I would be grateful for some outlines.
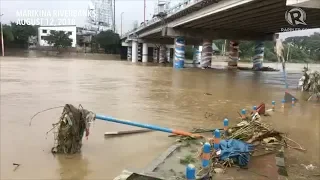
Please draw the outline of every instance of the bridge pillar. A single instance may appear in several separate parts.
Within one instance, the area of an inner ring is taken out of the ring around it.
[[[193,63],[195,64],[199,64],[201,60],[201,54],[202,46],[194,46],[193,57]]]
[[[132,47],[131,46],[127,46],[127,60],[130,61],[132,60]]]
[[[185,55],[185,41],[183,37],[178,37],[176,38],[175,39],[175,43],[174,60],[174,68],[175,68],[179,69],[184,67]]]
[[[142,61],[142,44],[140,43],[139,42],[137,48],[138,46],[138,61]]]
[[[204,41],[203,39],[203,44],[202,48],[203,48],[201,53],[201,57],[200,66],[202,68],[206,68],[211,66],[212,54],[213,53],[212,50],[212,40],[206,39]]]
[[[155,47],[153,49],[153,62],[156,63],[158,62],[158,49],[159,48]]]
[[[148,62],[148,44],[147,43],[143,43],[142,54],[142,62],[144,63]]]
[[[166,61],[166,49],[165,45],[160,45],[159,52],[159,63],[165,63]]]
[[[234,40],[230,41],[229,54],[229,59],[228,66],[235,67],[237,67],[237,65],[239,58],[239,42],[237,41],[232,41]]]
[[[167,57],[167,62],[170,62],[170,57],[171,53],[170,55],[171,48],[169,47],[167,47],[166,55]]]
[[[138,43],[136,41],[132,41],[132,62],[137,62],[138,60]]]
[[[263,67],[264,51],[264,42],[262,41],[257,41],[256,43],[255,50],[255,54],[253,58],[253,69],[255,70],[259,70]]]

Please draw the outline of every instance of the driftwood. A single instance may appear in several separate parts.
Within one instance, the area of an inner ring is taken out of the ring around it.
[[[132,134],[143,133],[153,131],[149,129],[139,129],[137,130],[131,130],[125,131],[109,132],[105,132],[104,136],[106,137],[110,136],[114,137],[115,136],[128,135]]]

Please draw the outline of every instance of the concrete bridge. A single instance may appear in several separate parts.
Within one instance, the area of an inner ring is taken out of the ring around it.
[[[148,61],[148,47],[153,47],[154,59],[155,62],[167,62],[170,55],[170,48],[174,48],[174,68],[183,68],[185,57],[185,45],[202,46],[200,65],[204,67],[210,64],[212,56],[212,40],[217,39],[230,39],[229,56],[228,66],[236,66],[239,59],[239,40],[252,40],[257,41],[255,52],[253,59],[253,68],[259,70],[262,66],[264,51],[263,41],[272,41],[279,37],[277,33],[298,30],[314,28],[320,28],[320,0],[187,0],[171,8],[161,12],[151,20],[136,29],[125,34],[121,37],[122,41],[122,45],[128,47],[128,60],[135,62],[141,59],[143,63]]]

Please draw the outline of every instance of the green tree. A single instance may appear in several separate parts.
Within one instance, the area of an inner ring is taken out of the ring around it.
[[[291,59],[295,62],[314,61],[320,61],[320,33],[316,32],[310,36],[301,36],[289,37],[285,39],[284,43],[287,44],[291,43],[290,51],[289,55],[290,55],[289,59]]]
[[[2,27],[3,27],[3,34],[4,42],[6,43],[11,42],[15,39],[14,38],[11,27],[12,26],[4,24]]]
[[[14,43],[19,47],[23,48],[27,47],[29,38],[31,36],[36,36],[37,34],[37,28],[36,26],[26,25],[18,25],[15,23],[11,22],[11,31],[14,38]]]
[[[105,53],[118,54],[120,50],[121,45],[120,42],[120,38],[119,34],[115,33],[111,30],[106,30],[108,31],[103,31],[98,34],[98,35],[93,38],[93,42],[95,42],[99,44],[101,48],[103,48],[105,51]]]
[[[255,42],[253,41],[240,41],[239,47],[240,51],[240,57],[246,60],[247,60],[251,59],[254,55]]]
[[[194,49],[193,50],[192,46],[188,45],[189,46],[185,46],[185,58],[187,59],[191,59],[192,61],[193,57],[193,53]]]
[[[3,24],[3,33],[5,46],[8,48],[12,47],[19,48],[26,48],[28,44],[29,37],[32,36],[36,36],[37,32],[37,28],[36,26],[22,25],[18,25],[15,23],[12,23],[8,24]]]
[[[60,51],[65,48],[70,47],[72,44],[72,39],[69,38],[70,34],[66,33],[68,32],[61,31],[57,31],[51,30],[50,33],[50,35],[45,37],[45,39],[48,43],[48,44],[52,45],[57,48],[58,51]]]

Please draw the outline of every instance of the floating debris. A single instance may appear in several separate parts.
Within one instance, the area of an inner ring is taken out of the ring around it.
[[[58,123],[54,124],[52,130],[54,129],[58,130],[54,134],[54,138],[55,144],[51,151],[53,153],[72,154],[77,153],[81,151],[82,143],[82,139],[85,131],[87,139],[88,138],[90,125],[95,119],[95,114],[85,109],[84,110],[80,104],[78,109],[70,104],[65,104],[62,114]]]
[[[131,130],[123,131],[109,132],[105,132],[104,135],[106,137],[113,137],[118,136],[129,135],[141,133],[150,132],[153,130],[147,129],[139,129],[137,130]]]
[[[308,101],[312,99],[312,97],[316,96],[319,101],[320,97],[320,72],[316,71],[312,71],[310,70],[306,67],[304,67],[303,71],[303,75],[300,79],[299,82],[298,87],[301,88],[301,91],[308,92],[310,96],[309,95]]]
[[[290,138],[286,137],[284,133],[274,130],[272,126],[262,121],[260,114],[266,115],[265,103],[261,103],[258,107],[254,106],[252,112],[248,113],[243,109],[239,114],[241,121],[233,127],[229,127],[225,120],[223,121],[224,129],[211,130],[215,136],[207,141],[211,144],[210,163],[211,161],[210,167],[202,167],[197,174],[198,176],[209,173],[211,177],[215,173],[224,173],[228,167],[234,167],[246,168],[252,156],[254,157],[277,152],[280,148],[286,147],[303,151],[306,151],[302,146]],[[207,155],[203,149],[206,143],[205,142],[198,152],[198,157],[203,160]],[[279,173],[285,175],[287,174],[283,163],[279,162]],[[295,144],[298,146],[293,146],[289,144]],[[220,172],[216,172],[218,168]]]

